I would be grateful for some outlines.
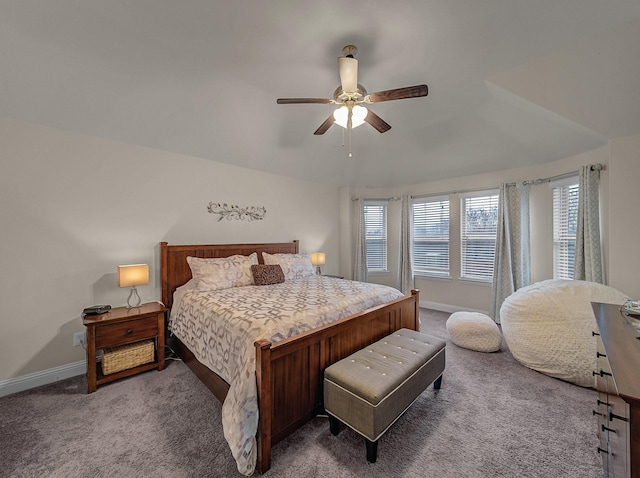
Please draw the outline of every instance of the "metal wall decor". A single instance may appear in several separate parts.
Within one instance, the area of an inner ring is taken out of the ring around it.
[[[243,220],[247,219],[249,221],[258,220],[262,220],[266,214],[266,207],[257,207],[253,206],[241,208],[236,205],[230,205],[210,202],[207,208],[209,213],[219,215],[218,222],[225,218],[229,220],[233,219],[238,220]]]

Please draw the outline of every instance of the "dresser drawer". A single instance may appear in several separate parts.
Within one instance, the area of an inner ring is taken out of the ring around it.
[[[605,425],[612,457],[611,464],[614,472],[611,476],[621,477],[625,477],[629,476],[627,467],[629,466],[628,453],[629,423],[629,415],[626,402],[618,396],[609,395],[609,423]]]
[[[158,334],[158,315],[151,315],[147,317],[137,318],[134,320],[102,325],[96,327],[96,348],[99,349],[107,347],[115,346],[150,338],[155,338]]]

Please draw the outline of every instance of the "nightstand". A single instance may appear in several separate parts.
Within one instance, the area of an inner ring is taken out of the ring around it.
[[[98,386],[118,379],[153,369],[164,370],[164,346],[165,338],[164,327],[165,307],[158,303],[154,302],[131,308],[122,307],[114,308],[105,314],[97,315],[85,315],[82,322],[86,327],[87,374],[88,393],[94,392]],[[155,349],[155,356],[153,361],[139,365],[106,375],[102,374],[102,364],[96,361],[96,354],[97,350],[142,342],[146,340],[153,340]]]

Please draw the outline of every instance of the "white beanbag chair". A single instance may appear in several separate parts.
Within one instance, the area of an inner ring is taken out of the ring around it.
[[[500,331],[496,323],[488,316],[484,314],[476,312],[462,312],[455,312],[447,319],[446,328],[454,344],[467,349],[483,352],[494,352],[500,349],[501,341],[501,336]]]
[[[595,387],[595,378],[592,373],[596,366],[597,341],[591,333],[598,330],[591,302],[622,304],[627,300],[625,295],[611,287],[591,282],[572,280],[550,279],[520,289],[505,299],[500,310],[502,332],[506,343],[516,360],[527,367],[553,377],[587,387]]]

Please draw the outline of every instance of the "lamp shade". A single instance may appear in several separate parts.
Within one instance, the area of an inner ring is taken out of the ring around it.
[[[355,105],[352,109],[352,128],[355,128],[363,124],[368,113],[367,108],[359,105]],[[348,116],[348,111],[349,111],[347,106],[342,106],[335,110],[333,114],[335,123],[339,125],[344,128],[347,128]]]
[[[316,252],[311,254],[311,259],[312,265],[316,266],[317,265],[324,265],[325,263],[325,253],[321,252]]]
[[[140,285],[144,285],[149,283],[149,269],[147,264],[134,264],[130,265],[118,265],[118,286],[122,288],[127,287],[134,287]]]

